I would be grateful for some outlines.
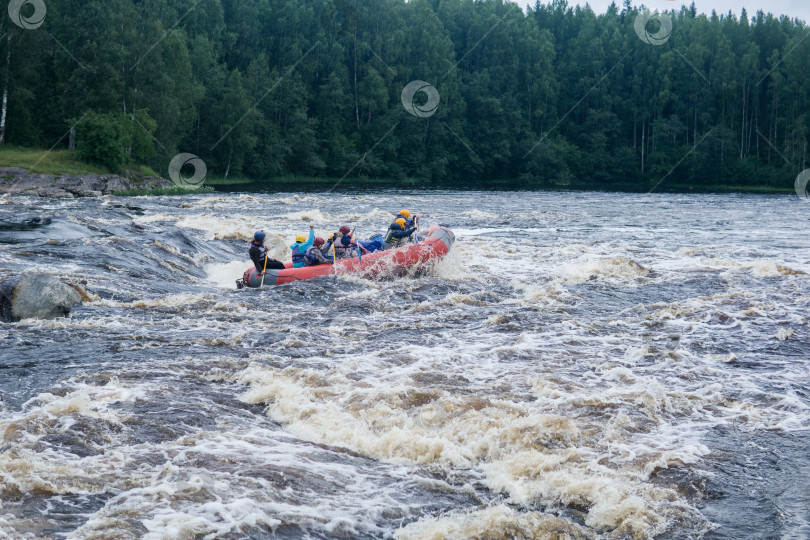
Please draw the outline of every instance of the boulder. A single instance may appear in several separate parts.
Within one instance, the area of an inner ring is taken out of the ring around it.
[[[37,195],[41,197],[55,198],[66,199],[71,199],[75,198],[74,194],[68,191],[58,188],[50,187],[45,188],[41,188],[36,191]]]
[[[32,274],[12,282],[7,282],[0,286],[0,314],[5,321],[16,321],[27,318],[50,319],[68,315],[72,307],[82,302],[83,298],[88,296],[76,286],[67,284],[52,276],[44,274]]]
[[[131,184],[127,179],[116,175],[112,175],[104,178],[105,184],[104,193],[112,193],[118,191],[125,191],[133,188]]]

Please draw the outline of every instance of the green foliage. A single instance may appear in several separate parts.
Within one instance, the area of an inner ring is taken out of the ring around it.
[[[158,125],[145,110],[141,109],[130,115],[110,113],[104,114],[88,111],[75,123],[77,135],[77,155],[84,161],[102,165],[113,171],[120,172],[126,163],[139,163],[147,161],[154,156],[155,150],[152,135]]]
[[[76,147],[80,159],[89,162],[103,165],[116,172],[122,169],[126,156],[127,130],[120,115],[114,114],[101,114],[93,112],[88,112],[76,123],[77,137],[77,143]]]
[[[50,148],[85,111],[90,111],[79,124],[79,155],[114,171],[143,164],[163,173],[177,152],[192,152],[204,160],[211,176],[261,179],[294,176],[365,178],[419,179],[423,185],[446,183],[484,187],[517,179],[526,186],[625,187],[680,186],[738,185],[786,188],[807,164],[810,139],[810,43],[804,23],[759,12],[755,15],[701,15],[690,7],[668,12],[675,32],[661,47],[642,42],[633,29],[640,9],[627,0],[599,15],[564,0],[538,2],[523,13],[517,4],[498,0],[254,0],[203,0],[192,7],[177,0],[146,2],[123,0],[112,9],[97,0],[66,0],[48,6],[48,32],[11,30],[0,42],[0,80],[9,79],[7,141],[12,144]],[[420,119],[406,112],[400,103],[402,89],[412,80],[428,81],[442,97],[435,115]]]
[[[149,116],[148,112],[142,108],[129,115],[129,118],[123,117],[123,123],[128,132],[129,156],[129,161],[136,163],[147,163],[155,156],[155,147],[153,135],[157,127],[157,122]]]

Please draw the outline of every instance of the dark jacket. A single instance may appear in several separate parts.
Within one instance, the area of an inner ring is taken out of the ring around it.
[[[267,256],[267,248],[262,244],[257,244],[254,240],[249,247],[249,255],[254,264],[257,271],[262,272],[265,268],[265,259]],[[266,267],[269,269],[283,269],[285,264],[272,258],[268,258]]]

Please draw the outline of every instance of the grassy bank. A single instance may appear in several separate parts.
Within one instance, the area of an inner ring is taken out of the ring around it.
[[[15,167],[24,169],[36,174],[47,174],[56,176],[65,175],[74,175],[95,174],[104,175],[113,173],[106,167],[101,165],[88,163],[80,160],[76,150],[66,150],[62,149],[50,151],[43,149],[28,148],[4,145],[0,147],[0,167]],[[146,176],[160,176],[149,167],[145,165],[137,165],[130,168]]]
[[[109,169],[103,166],[84,162],[79,159],[76,150],[57,150],[51,151],[11,146],[0,146],[0,167],[14,167],[26,170],[33,173],[60,176],[66,175],[79,176],[90,174],[106,175],[112,173]],[[177,186],[169,186],[152,189],[138,188],[113,192],[119,196],[135,196],[148,195],[152,196],[209,193],[215,190],[211,187],[204,187],[191,189]],[[131,169],[146,176],[158,176],[150,167],[142,165]]]
[[[34,173],[56,175],[70,174],[77,175],[93,173],[98,174],[108,174],[111,172],[106,167],[83,162],[79,159],[75,150],[57,150],[51,151],[40,149],[25,148],[10,146],[0,146],[0,166],[21,168]]]

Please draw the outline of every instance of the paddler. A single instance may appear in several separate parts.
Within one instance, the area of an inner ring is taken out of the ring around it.
[[[378,234],[364,241],[358,239],[357,244],[366,252],[371,253],[382,250],[384,247],[385,242],[383,236]]]
[[[416,228],[412,223],[410,227],[406,227],[407,223],[406,219],[402,217],[398,217],[389,227],[388,233],[385,238],[385,249],[389,249],[398,247],[410,241],[413,234],[416,230]]]
[[[310,225],[309,237],[307,238],[302,235],[298,235],[294,244],[291,245],[293,267],[298,268],[306,266],[305,257],[306,252],[313,244],[315,239],[314,232],[314,226]]]
[[[325,242],[323,238],[319,237],[316,237],[312,246],[310,246],[305,253],[304,257],[306,266],[313,266],[321,264],[332,264],[333,260],[331,256],[328,256],[328,252],[324,253],[323,248]]]
[[[405,229],[415,227],[418,220],[418,216],[416,215],[411,216],[410,211],[406,209],[402,209],[399,214],[395,219],[401,218],[405,220]]]
[[[334,243],[334,251],[337,259],[341,259],[353,257],[357,255],[357,247],[352,237],[351,230],[348,226],[344,225],[339,228],[338,232],[331,236],[323,249],[324,252],[330,252]]]
[[[260,274],[264,272],[265,268],[270,269],[283,269],[285,268],[283,263],[277,260],[268,257],[268,251],[264,244],[266,233],[261,230],[254,232],[254,238],[249,248],[249,256],[254,263],[255,267]]]

